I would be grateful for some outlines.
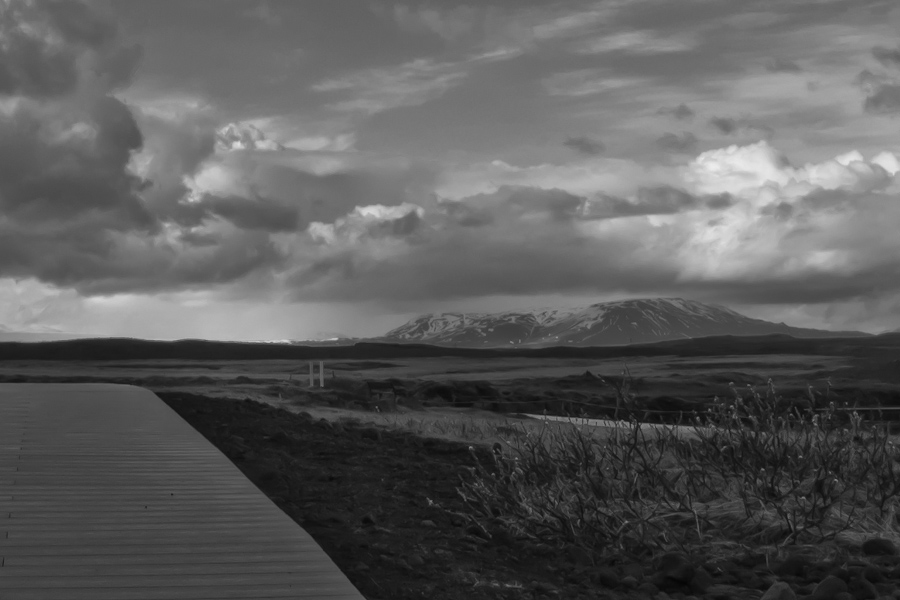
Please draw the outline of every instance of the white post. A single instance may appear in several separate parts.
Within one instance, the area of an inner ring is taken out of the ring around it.
[[[309,386],[312,387],[314,386],[314,366],[313,361],[309,361]]]
[[[320,361],[320,387],[324,388],[324,361]]]

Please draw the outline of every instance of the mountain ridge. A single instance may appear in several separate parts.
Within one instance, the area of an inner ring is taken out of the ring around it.
[[[539,347],[556,345],[581,347],[649,343],[668,340],[727,335],[746,336],[782,334],[803,338],[834,337],[864,337],[872,334],[852,331],[831,331],[795,327],[748,317],[721,305],[707,304],[681,298],[643,298],[591,304],[587,307],[482,313],[446,312],[421,315],[375,339],[393,343],[423,343],[448,346],[483,347],[507,347],[512,346]]]

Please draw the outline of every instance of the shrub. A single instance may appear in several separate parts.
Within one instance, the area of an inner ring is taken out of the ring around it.
[[[544,423],[538,430],[525,430],[508,441],[509,452],[496,451],[490,461],[479,460],[473,451],[474,464],[458,488],[466,509],[462,516],[489,536],[500,529],[519,538],[557,546],[577,546],[598,557],[625,554],[636,558],[658,550],[695,547],[715,543],[794,543],[828,540],[844,533],[875,531],[882,535],[897,533],[895,514],[900,494],[900,454],[885,430],[864,422],[853,412],[843,426],[832,402],[820,414],[781,402],[771,381],[763,392],[749,386],[743,394],[732,385],[732,398],[719,399],[703,414],[695,414],[692,427],[647,426],[632,418],[624,427],[604,431],[583,426]],[[625,397],[618,405],[626,407],[631,403]]]

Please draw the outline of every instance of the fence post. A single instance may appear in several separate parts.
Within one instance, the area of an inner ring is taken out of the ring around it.
[[[309,387],[313,387],[314,385],[314,368],[313,361],[309,361],[308,365],[309,369]]]
[[[320,371],[319,373],[320,387],[324,388],[324,361],[320,361]]]

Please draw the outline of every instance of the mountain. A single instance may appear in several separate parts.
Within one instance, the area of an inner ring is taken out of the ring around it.
[[[869,336],[862,332],[837,332],[792,327],[747,317],[725,307],[677,298],[651,298],[599,303],[583,308],[491,313],[443,313],[420,316],[387,333],[380,341],[472,347],[547,346],[599,346],[650,343],[668,340],[727,335],[748,336],[784,334],[799,338]]]

